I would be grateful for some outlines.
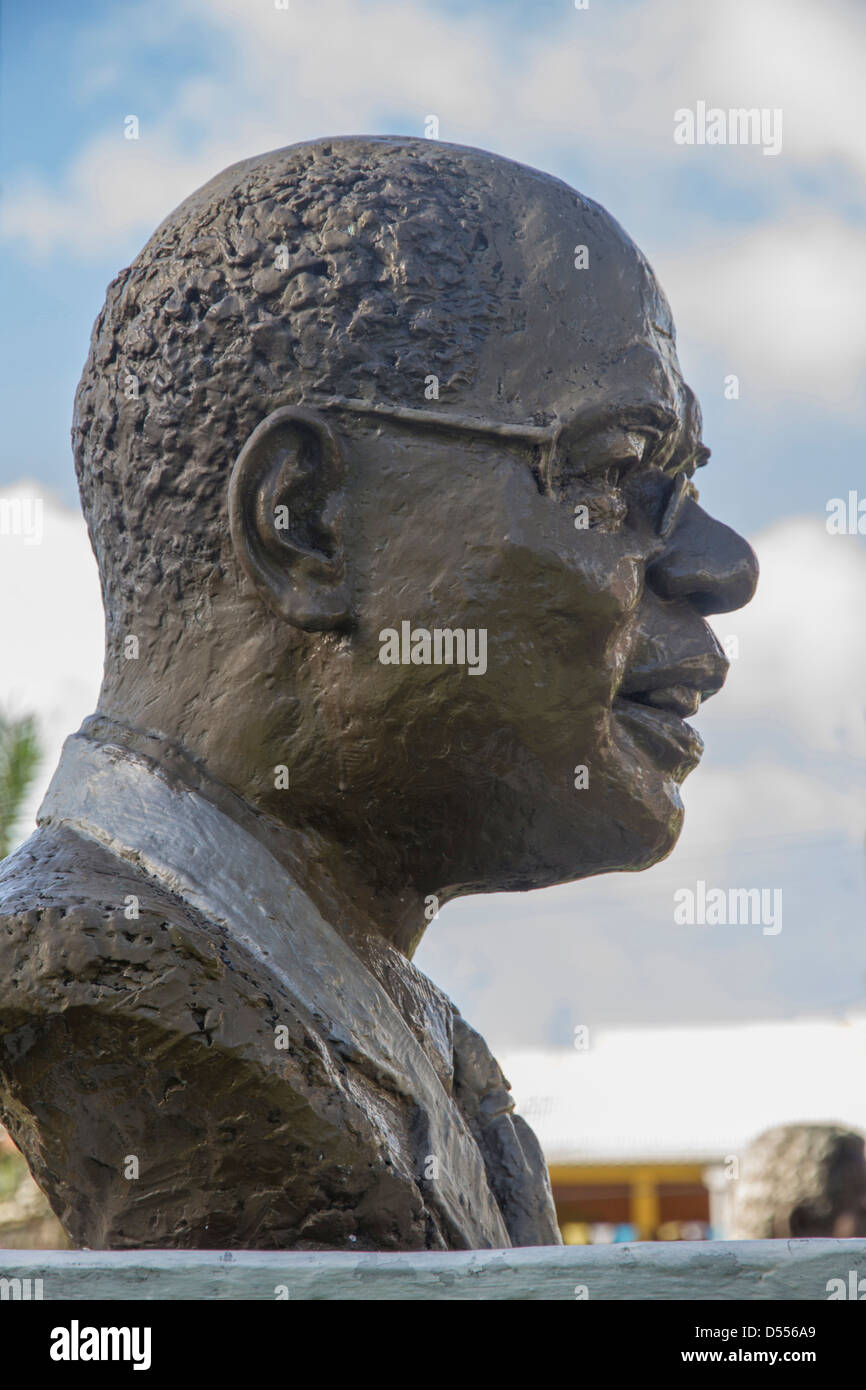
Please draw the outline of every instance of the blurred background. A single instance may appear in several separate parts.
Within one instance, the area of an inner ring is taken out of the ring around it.
[[[673,856],[653,869],[540,892],[472,898],[448,906],[431,926],[415,962],[445,989],[498,1055],[549,1158],[567,1240],[723,1235],[731,1162],[754,1133],[771,1123],[828,1120],[866,1129],[866,952],[863,929],[866,741],[866,544],[863,391],[866,374],[866,85],[866,10],[855,0],[588,0],[327,0],[151,0],[123,4],[49,1],[2,6],[2,274],[5,317],[0,475],[1,812],[7,850],[26,837],[63,739],[95,705],[103,652],[98,581],[77,501],[69,438],[73,394],[106,285],[180,199],[233,160],[327,133],[424,133],[502,153],[557,175],[609,208],[650,259],[674,308],[683,370],[701,400],[712,461],[701,477],[702,503],[750,538],[763,570],[752,606],[714,623],[733,661],[726,689],[695,721],[708,744],[702,767],[685,785],[686,828]],[[701,881],[712,887],[782,890],[783,929],[770,935],[758,925],[676,925],[672,895]],[[781,151],[766,155],[760,145],[681,145],[674,141],[675,111],[707,107],[781,110]],[[0,1141],[0,1245],[58,1240],[9,1143]],[[844,503],[848,525],[832,529]]]

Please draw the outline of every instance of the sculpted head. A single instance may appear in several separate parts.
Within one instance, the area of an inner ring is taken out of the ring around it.
[[[691,475],[705,460],[697,403],[679,373],[670,310],[643,257],[607,212],[554,178],[483,152],[405,138],[349,138],[290,147],[231,167],[186,201],[110,287],[78,393],[74,433],[79,483],[103,583],[108,641],[101,711],[125,723],[178,742],[207,772],[275,822],[342,849],[378,894],[399,896],[407,918],[394,936],[409,948],[420,933],[419,898],[550,885],[605,871],[646,867],[672,850],[682,822],[679,785],[698,760],[700,743],[683,719],[722,684],[727,663],[704,618],[749,600],[758,569],[747,543],[700,508]],[[275,766],[289,768],[289,788],[275,786]]]
[[[755,1137],[746,1152],[735,1191],[731,1239],[863,1238],[866,1234],[866,1157],[863,1134],[835,1124],[793,1124],[776,1126]]]

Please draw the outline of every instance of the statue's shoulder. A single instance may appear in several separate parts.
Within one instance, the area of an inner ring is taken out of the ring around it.
[[[540,1156],[512,1116],[507,1084],[485,1045],[430,982],[406,963],[378,962],[376,984],[362,972],[344,981],[377,1021],[375,1036],[357,1036],[323,1015],[298,962],[298,975],[276,970],[223,926],[130,860],[65,826],[43,826],[0,869],[0,1112],[73,1240],[95,1248],[163,1244],[169,1207],[177,1245],[289,1248],[404,1249],[547,1242],[557,1238]],[[266,1202],[230,1211],[236,1167],[255,1173]],[[397,1051],[414,1062],[399,1083],[387,1061]],[[443,1164],[437,1181],[426,1177],[431,1157]],[[126,1174],[132,1158],[140,1178]]]
[[[64,824],[39,826],[26,842],[0,864],[0,919],[29,921],[33,918],[59,909],[72,919],[85,917],[94,910],[108,915],[131,894],[146,902],[154,911],[183,910],[182,904],[140,869],[116,855],[111,850]]]
[[[186,940],[199,961],[218,960],[218,942],[205,918],[140,869],[66,826],[40,826],[28,840],[0,866],[0,1010],[3,1033],[28,1016],[43,1015],[75,1006],[105,1008],[107,991],[116,988],[118,1010],[134,998],[135,971],[148,975],[165,965],[164,957],[182,955]]]
[[[74,1243],[94,1248],[144,1248],[167,1243],[195,1248],[416,1249],[508,1242],[494,1204],[462,1150],[451,1184],[464,1193],[465,1211],[455,1200],[444,1209],[435,1184],[425,1183],[423,1160],[432,1149],[413,1098],[400,1092],[359,1049],[312,1006],[301,983],[298,989],[196,908],[105,847],[65,828],[43,827],[3,865],[0,877],[0,1115]],[[255,1173],[255,1193],[237,1205],[237,1172]]]

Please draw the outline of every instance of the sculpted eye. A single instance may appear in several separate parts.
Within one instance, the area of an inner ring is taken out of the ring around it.
[[[593,436],[553,461],[548,482],[548,490],[554,499],[569,505],[573,513],[575,528],[611,534],[620,530],[628,517],[629,507],[626,495],[629,477],[639,474],[657,442],[657,432],[649,430],[630,430],[618,427]]]
[[[550,482],[553,487],[561,489],[568,486],[619,487],[630,472],[647,458],[655,441],[650,433],[643,431],[629,431],[623,428],[610,430],[586,440],[566,453],[552,465]]]
[[[588,447],[588,471],[592,474],[601,472],[613,481],[620,481],[633,469],[649,458],[659,437],[655,431],[617,429],[608,431],[594,439]]]

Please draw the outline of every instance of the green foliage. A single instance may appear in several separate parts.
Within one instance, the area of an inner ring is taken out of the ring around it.
[[[25,796],[38,766],[40,754],[35,721],[30,715],[14,719],[0,714],[0,860],[13,848],[13,835]]]

